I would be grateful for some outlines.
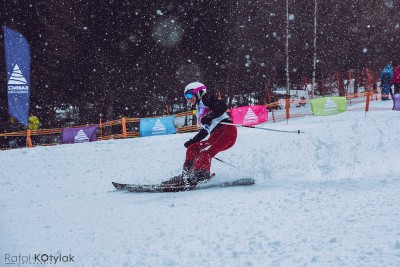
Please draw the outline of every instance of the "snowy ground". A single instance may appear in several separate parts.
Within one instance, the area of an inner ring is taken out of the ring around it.
[[[391,102],[371,101],[371,107],[387,107],[389,110],[371,112],[353,111],[327,117],[307,117],[263,126],[283,130],[301,129],[305,133],[299,135],[240,128],[237,144],[231,149],[218,155],[222,159],[240,167],[240,171],[216,161],[211,170],[217,173],[216,180],[222,181],[245,177],[254,177],[257,185],[246,187],[235,187],[178,193],[144,194],[127,193],[114,190],[110,181],[136,183],[155,183],[180,172],[185,150],[183,143],[195,133],[124,140],[116,140],[82,144],[14,150],[0,152],[1,172],[0,181],[0,265],[4,266],[12,261],[21,265],[30,258],[31,265],[35,256],[45,260],[47,256],[73,256],[73,262],[61,263],[57,262],[57,266],[398,266],[400,262],[400,171],[398,142],[400,135],[400,112],[390,110]]]

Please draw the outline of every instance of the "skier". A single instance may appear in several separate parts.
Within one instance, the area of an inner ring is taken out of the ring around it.
[[[382,90],[381,91],[381,99],[384,100],[389,100],[389,93],[393,98],[393,94],[391,90],[393,74],[392,68],[390,64],[387,64],[381,72],[380,77]]]
[[[202,128],[193,138],[187,141],[184,145],[187,149],[185,162],[184,162],[182,175],[176,176],[169,180],[162,183],[163,185],[174,184],[196,185],[198,182],[211,179],[212,175],[210,174],[211,162],[212,158],[219,152],[229,149],[235,144],[237,137],[237,131],[236,126],[221,124],[221,122],[233,123],[226,112],[227,106],[223,101],[210,94],[207,94],[206,87],[201,82],[194,82],[187,85],[184,90],[184,95],[187,101],[193,106],[197,106],[196,116],[197,122]],[[205,141],[204,139],[210,134],[209,138]]]

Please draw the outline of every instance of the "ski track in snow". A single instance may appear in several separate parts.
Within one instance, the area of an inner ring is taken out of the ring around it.
[[[212,171],[217,173],[216,182],[252,176],[256,181],[254,186],[221,188],[178,193],[144,194],[128,193],[114,190],[111,181],[146,184],[157,183],[180,172],[185,154],[184,141],[192,137],[194,133],[110,141],[15,150],[0,152],[1,167],[0,184],[0,265],[4,264],[4,254],[23,255],[38,253],[74,255],[75,263],[57,263],[56,266],[397,266],[400,262],[400,168],[396,146],[400,133],[400,112],[388,111],[368,112],[366,119],[364,112],[349,112],[327,117],[307,117],[263,126],[278,129],[301,129],[305,134],[288,134],[240,128],[237,144],[230,150],[220,153],[217,157],[239,166],[240,171],[213,160]],[[390,107],[390,102],[371,102],[371,106]]]

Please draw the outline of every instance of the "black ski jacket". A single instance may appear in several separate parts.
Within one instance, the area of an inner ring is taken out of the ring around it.
[[[219,117],[223,115],[227,110],[227,106],[225,102],[215,97],[214,95],[205,93],[207,94],[203,95],[201,99],[204,105],[210,109],[207,115],[206,116],[212,119],[218,118]],[[202,141],[208,134],[207,130],[203,129],[201,129],[194,137],[187,142],[185,144],[186,147],[194,143]],[[232,119],[228,118],[221,121],[222,122],[227,122],[232,123]],[[220,126],[220,124],[218,124],[211,132],[211,133]],[[201,101],[199,100],[198,99],[197,104]]]

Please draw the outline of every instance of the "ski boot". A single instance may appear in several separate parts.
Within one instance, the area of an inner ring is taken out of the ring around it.
[[[188,177],[185,179],[185,175],[184,178],[185,181],[186,179],[185,185],[196,185],[200,182],[206,181],[211,179],[214,175],[212,175],[208,172],[203,170],[196,170],[196,171],[189,173]]]
[[[169,186],[180,185],[184,185],[184,180],[182,175],[179,175],[175,176],[168,180],[161,183],[162,185],[167,186],[165,185]]]
[[[168,180],[161,183],[163,185],[173,186],[174,185],[180,186],[183,185],[187,186],[192,185],[196,185],[200,182],[209,180],[216,174],[210,174],[209,172],[202,170],[191,171],[183,170],[181,175],[179,175],[175,176]]]

